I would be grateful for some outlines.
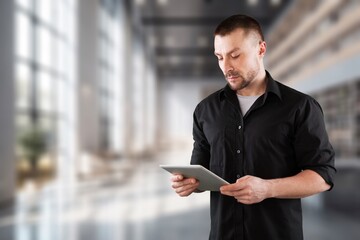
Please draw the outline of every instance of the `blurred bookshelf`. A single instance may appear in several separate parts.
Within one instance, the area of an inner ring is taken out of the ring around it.
[[[359,78],[358,80],[345,83],[311,94],[320,104],[323,110],[326,126],[330,140],[335,150],[337,159],[360,159],[360,82]]]

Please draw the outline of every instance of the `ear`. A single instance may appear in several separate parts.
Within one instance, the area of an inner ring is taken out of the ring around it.
[[[264,56],[266,52],[266,42],[264,41],[260,41],[259,44],[259,55],[263,57],[264,57]]]

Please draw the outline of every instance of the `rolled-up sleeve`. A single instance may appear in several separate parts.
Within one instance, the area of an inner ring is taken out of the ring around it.
[[[299,168],[304,169],[302,170],[309,169],[318,173],[332,188],[334,184],[333,179],[336,170],[334,165],[335,153],[332,146],[329,141],[325,126],[323,113],[321,107],[316,100],[308,97],[298,109],[296,118],[294,146],[297,164]]]

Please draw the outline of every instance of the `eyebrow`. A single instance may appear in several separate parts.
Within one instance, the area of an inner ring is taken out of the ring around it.
[[[241,49],[237,47],[233,49],[227,53],[226,54],[228,55],[240,50]],[[214,55],[217,56],[221,56],[221,54],[214,51]]]

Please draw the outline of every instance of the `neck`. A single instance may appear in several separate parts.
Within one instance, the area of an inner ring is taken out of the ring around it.
[[[242,89],[236,91],[236,92],[238,95],[247,96],[258,96],[263,94],[266,90],[266,73],[264,69],[263,70],[259,72],[258,76],[246,87]]]

